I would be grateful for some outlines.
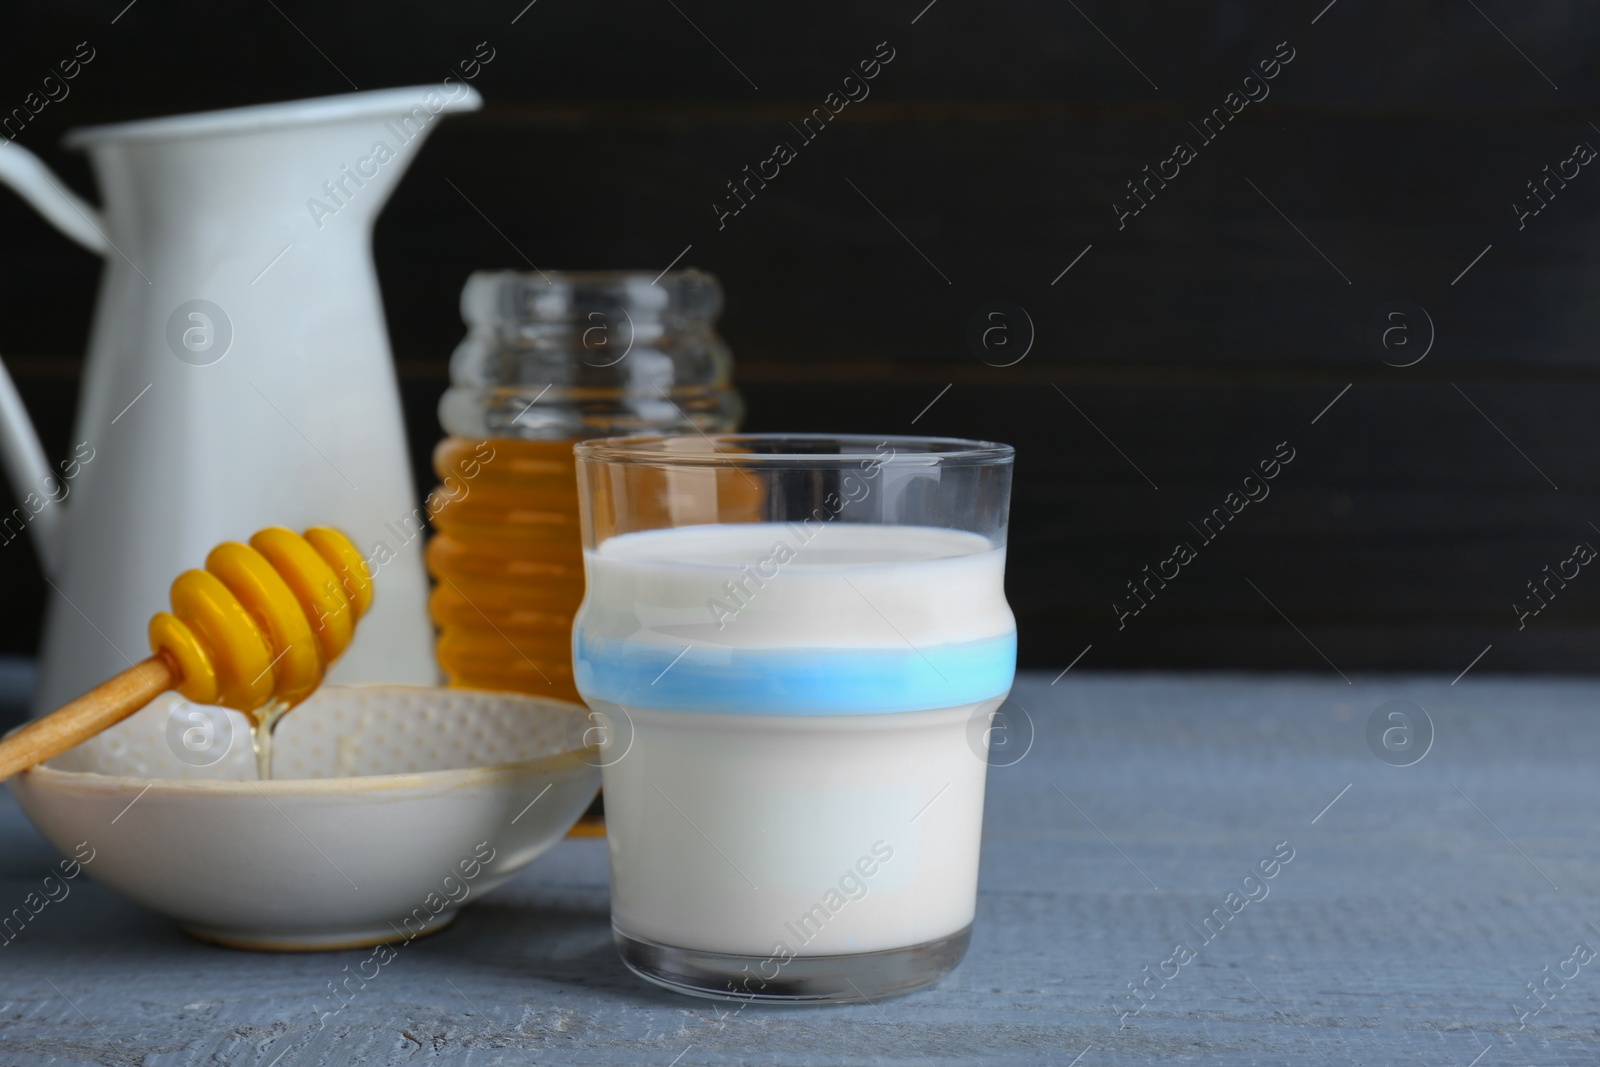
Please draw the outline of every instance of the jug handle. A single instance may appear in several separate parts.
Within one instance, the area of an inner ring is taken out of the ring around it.
[[[110,248],[99,211],[61,184],[38,157],[10,141],[0,141],[0,182],[14,190],[57,229],[91,251],[104,255]],[[9,372],[0,363],[0,461],[20,503],[29,492],[44,490],[57,479]],[[60,552],[62,506],[51,499],[28,522],[38,556],[47,576],[56,577]]]
[[[0,182],[10,187],[59,230],[89,250],[103,255],[110,251],[110,243],[104,232],[104,224],[99,212],[61,183],[37,156],[11,141],[0,141]]]
[[[47,493],[47,486],[61,482],[50,464],[13,380],[4,366],[0,363],[0,461],[18,502],[18,509],[26,515],[29,511],[23,501],[30,492]],[[52,497],[46,500],[41,510],[26,520],[37,553],[46,576],[57,578],[61,541],[62,504]],[[11,516],[0,515],[0,522],[9,521]]]

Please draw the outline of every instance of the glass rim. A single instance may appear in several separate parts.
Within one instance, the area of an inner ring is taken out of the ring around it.
[[[763,468],[845,467],[857,465],[866,457],[886,465],[999,465],[1013,461],[1014,447],[997,442],[937,436],[800,433],[655,433],[583,440],[573,446],[577,461],[673,466]],[[721,451],[717,446],[745,444],[785,442],[830,443],[859,447],[862,451],[841,453]],[[696,451],[671,451],[663,447],[673,442],[693,442],[701,446]],[[885,445],[894,451],[883,457],[877,449]]]
[[[653,286],[664,280],[676,281],[691,276],[715,280],[716,276],[710,272],[691,266],[662,272],[643,267],[636,269],[566,269],[554,268],[543,271],[523,271],[512,268],[475,270],[468,275],[468,282],[482,277],[492,283],[513,279],[520,281],[536,280],[551,285],[562,282],[574,284],[602,285],[620,282],[648,281]]]

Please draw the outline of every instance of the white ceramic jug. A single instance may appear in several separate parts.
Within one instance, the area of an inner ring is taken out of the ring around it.
[[[169,583],[224,539],[244,539],[263,525],[334,525],[351,535],[376,573],[376,600],[330,680],[432,684],[437,681],[420,534],[424,516],[412,489],[399,397],[371,251],[372,223],[425,137],[445,114],[482,106],[476,91],[459,82],[370,92],[87,128],[69,133],[67,144],[87,149],[106,204],[96,210],[69,191],[38,159],[11,142],[0,142],[0,178],[73,239],[106,257],[69,456],[52,466],[40,445],[9,376],[0,370],[0,458],[23,506],[0,518],[0,542],[30,530],[51,583],[35,710],[50,710],[147,654],[146,626],[152,613],[167,608]]]

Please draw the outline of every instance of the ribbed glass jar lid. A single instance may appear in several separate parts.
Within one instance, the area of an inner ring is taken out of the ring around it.
[[[461,310],[469,331],[451,357],[451,386],[439,403],[440,421],[447,432],[464,437],[577,438],[676,429],[726,430],[737,424],[743,406],[730,384],[732,356],[714,326],[722,307],[721,287],[712,275],[693,269],[654,275],[644,272],[477,272],[462,289]]]

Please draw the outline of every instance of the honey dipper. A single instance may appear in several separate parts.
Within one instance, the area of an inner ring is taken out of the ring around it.
[[[20,728],[0,742],[0,779],[50,759],[129,716],[172,688],[194,703],[223,705],[250,715],[264,778],[269,765],[262,752],[276,719],[316,690],[328,665],[348,647],[356,622],[372,603],[372,579],[363,559],[347,536],[329,527],[312,527],[302,536],[279,526],[258,531],[247,544],[226,541],[209,552],[205,569],[184,571],[171,585],[171,610],[152,617],[148,633],[154,654],[51,713]]]

